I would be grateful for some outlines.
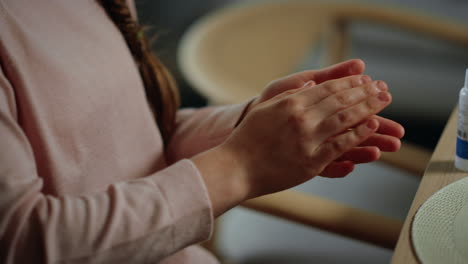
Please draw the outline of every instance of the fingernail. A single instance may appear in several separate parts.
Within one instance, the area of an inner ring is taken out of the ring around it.
[[[308,81],[302,86],[304,87],[311,86],[315,84],[315,82],[311,80],[309,81]]]
[[[388,102],[390,100],[390,96],[389,93],[385,92],[382,92],[378,94],[378,99],[383,102]]]
[[[377,88],[381,91],[385,91],[387,90],[387,86],[385,82],[381,81],[377,81],[376,86],[377,84]]]
[[[374,130],[376,129],[378,125],[376,120],[374,119],[372,119],[368,121],[367,124],[366,124],[369,129]]]
[[[363,84],[368,83],[372,81],[370,77],[371,76],[365,75],[361,77],[361,80]]]

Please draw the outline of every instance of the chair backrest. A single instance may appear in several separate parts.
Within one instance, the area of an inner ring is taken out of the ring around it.
[[[229,7],[203,19],[194,25],[182,41],[179,51],[179,61],[183,72],[192,84],[214,103],[230,103],[243,101],[259,93],[269,81],[287,74],[296,68],[301,60],[314,44],[318,42],[330,18],[330,11],[322,6],[312,3],[288,4],[274,3],[260,6],[241,5]],[[313,13],[312,10],[321,10]]]
[[[320,60],[323,64],[329,64],[345,58],[347,42],[346,28],[350,21],[364,21],[389,25],[453,42],[468,47],[468,26],[449,22],[413,12],[365,4],[331,3],[311,1],[283,1],[279,2],[252,3],[233,5],[207,16],[192,26],[182,40],[179,50],[179,62],[182,72],[192,85],[214,104],[237,103],[248,99],[258,94],[270,81],[296,71],[306,57],[310,57],[310,51],[322,44],[327,47],[325,56],[326,61]]]

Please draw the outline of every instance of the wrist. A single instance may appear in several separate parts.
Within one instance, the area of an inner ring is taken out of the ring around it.
[[[258,104],[259,97],[257,96],[250,100],[245,107],[234,127],[237,127],[242,121],[245,117],[254,107],[254,106]]]
[[[220,215],[226,211],[246,200],[249,196],[249,191],[246,171],[237,157],[236,153],[223,144],[219,146],[204,152],[192,158],[192,160],[199,170],[202,176],[208,191],[210,199],[212,203],[213,211],[215,217]]]

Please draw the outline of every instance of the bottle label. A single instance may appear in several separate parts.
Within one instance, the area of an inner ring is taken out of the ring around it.
[[[461,158],[466,159],[468,159],[468,141],[462,139],[458,137],[457,136],[456,149],[456,155]]]
[[[460,99],[460,104],[458,120],[457,136],[456,147],[456,155],[459,157],[464,159],[468,159],[468,112],[468,108],[465,102],[461,100]]]

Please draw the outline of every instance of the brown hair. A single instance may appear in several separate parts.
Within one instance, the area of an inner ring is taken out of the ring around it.
[[[179,106],[179,96],[175,82],[171,75],[155,55],[152,54],[149,42],[143,32],[143,28],[132,16],[129,8],[125,0],[97,0],[100,5],[104,8],[107,14],[118,28],[123,36],[130,50],[139,70],[145,89],[146,96],[154,115],[165,144],[167,145],[175,126],[175,118],[176,112]]]

